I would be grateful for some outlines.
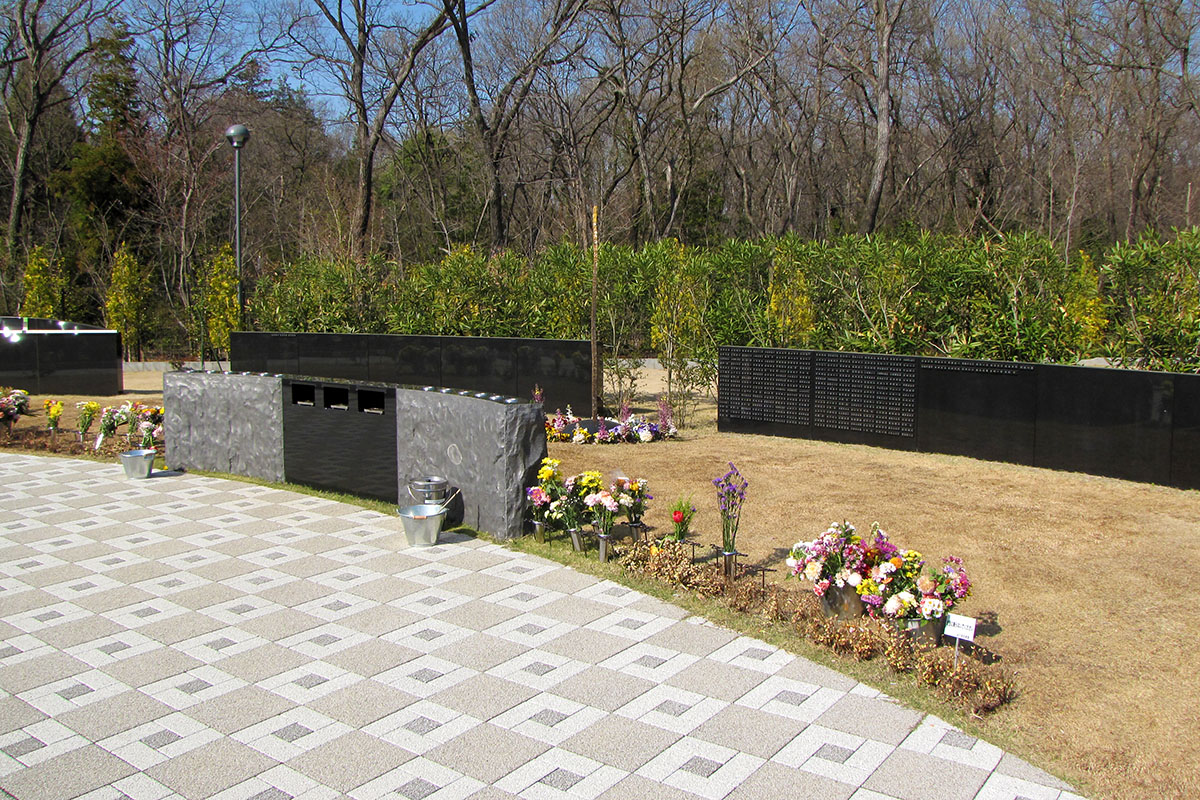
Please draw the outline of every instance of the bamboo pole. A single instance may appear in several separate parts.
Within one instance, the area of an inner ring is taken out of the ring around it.
[[[602,367],[598,337],[597,313],[598,297],[599,236],[598,229],[598,206],[594,205],[592,211],[592,238],[593,262],[590,324],[591,344],[591,388],[592,402],[591,415],[594,421],[599,418],[603,409],[603,400]]]

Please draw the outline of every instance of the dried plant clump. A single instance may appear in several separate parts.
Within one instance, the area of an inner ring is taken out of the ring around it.
[[[717,564],[697,564],[692,561],[689,547],[680,542],[636,542],[624,551],[620,561],[627,571],[694,591],[704,598],[719,598],[732,610],[776,621],[788,620],[803,637],[840,655],[864,662],[882,657],[897,674],[913,674],[917,681],[932,688],[943,699],[977,715],[988,714],[1014,699],[1017,690],[1012,675],[997,664],[985,664],[972,654],[960,653],[956,667],[953,650],[917,642],[894,627],[866,617],[848,621],[826,616],[812,592],[795,592],[776,585],[764,587],[756,580],[743,575],[728,581]]]
[[[1014,699],[1016,695],[1015,681],[1008,671],[995,664],[990,665],[984,664],[972,656],[959,654],[956,665],[954,651],[935,649],[919,653],[915,673],[919,682],[929,686],[944,698],[969,710],[978,715],[991,712]]]

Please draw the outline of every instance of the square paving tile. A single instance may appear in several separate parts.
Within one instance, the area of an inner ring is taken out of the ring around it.
[[[375,638],[369,638],[364,641],[327,656],[323,660],[364,677],[371,677],[406,663],[420,656],[419,652]]]
[[[416,702],[417,698],[404,692],[371,680],[363,680],[343,689],[324,696],[307,704],[313,709],[358,729]]]
[[[221,733],[179,712],[174,712],[105,738],[98,742],[99,746],[139,769],[143,770],[221,738]]]
[[[587,669],[589,665],[571,658],[535,648],[489,670],[487,674],[519,683],[540,691],[546,691]]]
[[[908,750],[896,749],[862,782],[864,788],[888,794],[901,800],[923,800],[928,797],[929,786],[937,786],[940,798],[947,800],[968,800],[974,797],[988,777],[988,772],[983,770]]]
[[[764,763],[763,759],[746,753],[686,736],[637,770],[638,775],[696,794],[709,800],[721,800]]]
[[[570,796],[590,800],[597,797],[626,776],[626,772],[578,754],[556,748],[542,754],[495,782],[496,787],[535,800]]]
[[[559,746],[565,749],[628,772],[635,771],[679,739],[678,735],[660,728],[615,715],[610,714],[565,740]]]
[[[859,786],[891,755],[895,748],[890,745],[814,724],[807,727],[789,743],[773,756],[771,760],[788,767],[797,768],[853,786]]]
[[[377,800],[384,798],[403,800],[462,800],[472,795],[484,786],[481,782],[438,763],[422,758],[414,758],[350,792],[352,800]]]
[[[844,692],[776,675],[772,675],[736,700],[738,705],[764,711],[774,715],[809,723],[817,719],[844,696]]]
[[[352,730],[349,726],[309,708],[294,707],[279,714],[261,721],[231,734],[232,738],[279,762],[286,762],[305,752],[333,741]]]
[[[447,743],[481,723],[477,718],[427,700],[421,700],[406,706],[363,727],[363,732],[413,753],[422,754]]]
[[[185,709],[187,715],[224,734],[229,734],[284,712],[293,707],[293,703],[274,693],[256,686],[244,686],[228,693]]]
[[[100,665],[100,669],[129,686],[137,688],[165,680],[203,665],[202,661],[170,648],[160,646],[152,649],[145,649],[139,654],[105,664]],[[113,644],[108,648],[118,655],[123,654],[124,650],[117,650],[118,645]]]
[[[656,684],[651,681],[636,676],[619,673],[602,667],[590,667],[555,685],[551,691],[556,694],[590,706],[613,712],[654,688]]]
[[[318,782],[345,794],[415,757],[412,753],[359,731],[352,731],[333,741],[304,753],[289,762],[287,766]]]
[[[733,664],[724,663],[705,658],[693,663],[666,680],[670,685],[693,690],[726,701],[733,701],[737,700],[769,678],[767,675]]]
[[[4,777],[4,786],[12,796],[20,798],[36,798],[40,800],[72,800],[92,790],[109,784],[127,776],[135,771],[132,766],[94,745],[87,745],[62,754],[52,760]]]
[[[62,652],[50,650],[40,652],[34,657],[22,660],[9,666],[0,667],[0,689],[12,694],[18,694],[24,691],[89,670],[89,665]]]
[[[316,781],[289,767],[281,764],[228,788],[211,799],[214,800],[335,800],[341,796],[339,792],[321,785]]]
[[[454,739],[425,753],[425,758],[460,771],[485,783],[494,783],[549,749],[546,744],[492,725],[486,723],[472,727]]]
[[[849,800],[852,796],[858,797],[855,787],[818,775],[800,770],[796,770],[768,761],[745,779],[727,796],[727,800],[761,800],[765,798],[785,797],[791,800]]]
[[[706,721],[727,705],[727,703],[686,690],[670,686],[660,685],[639,696],[616,711],[618,715],[633,719],[683,735],[687,734]]]
[[[433,695],[429,699],[439,704],[485,721],[529,699],[537,694],[537,690],[522,684],[485,674],[481,674]]]
[[[232,655],[217,662],[222,670],[249,683],[256,683],[310,662],[312,658],[301,653],[281,646],[269,641],[252,649]]]
[[[262,773],[276,765],[275,761],[252,748],[230,738],[224,737],[202,747],[195,749],[150,768],[146,774],[190,800],[208,800],[224,790]]]
[[[760,758],[769,759],[796,736],[806,725],[802,722],[765,714],[739,705],[729,705],[694,730],[690,735],[695,738],[732,748],[742,750]]]
[[[606,717],[607,712],[549,693],[541,693],[499,715],[492,718],[491,723],[498,726],[551,745],[558,745]]]
[[[882,701],[866,698],[853,694],[848,694],[840,699],[816,720],[820,725],[894,745],[899,745],[921,722],[923,715],[919,712],[905,707],[894,701]]]
[[[374,676],[374,680],[420,698],[426,698],[478,675],[478,672],[432,655],[422,655],[417,658]]]
[[[98,741],[109,736],[170,714],[172,709],[139,691],[131,689],[84,707],[56,716],[56,719],[92,741]]]

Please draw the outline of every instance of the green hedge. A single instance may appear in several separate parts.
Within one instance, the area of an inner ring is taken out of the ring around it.
[[[713,248],[689,248],[669,239],[633,249],[606,245],[600,252],[599,329],[606,346],[621,355],[663,354],[669,344],[676,356],[709,358],[719,344],[778,346],[1064,363],[1102,355],[1128,366],[1194,372],[1200,365],[1197,271],[1200,267],[1200,230],[1193,229],[1114,246],[1096,262],[1081,252],[1069,260],[1051,240],[1027,233],[971,238],[925,232],[896,238],[850,236],[815,242],[792,236],[751,241],[729,241]],[[560,243],[529,258],[508,252],[491,255],[462,246],[436,262],[403,269],[379,259],[357,264],[304,260],[283,267],[259,281],[251,303],[256,328],[274,330],[588,338],[592,262],[590,250]]]

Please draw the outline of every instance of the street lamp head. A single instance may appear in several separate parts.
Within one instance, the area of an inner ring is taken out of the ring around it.
[[[234,124],[227,129],[225,136],[234,149],[239,149],[250,139],[250,131],[244,124]]]

